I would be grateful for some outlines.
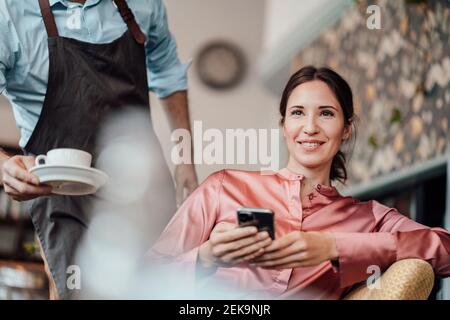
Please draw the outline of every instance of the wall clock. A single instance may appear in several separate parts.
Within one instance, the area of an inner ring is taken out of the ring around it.
[[[203,48],[200,51],[197,58],[197,72],[201,81],[210,88],[219,89],[227,89],[236,86],[243,78],[245,74],[246,64],[244,56],[241,50],[235,45],[229,42],[221,41],[216,41],[208,44]]]

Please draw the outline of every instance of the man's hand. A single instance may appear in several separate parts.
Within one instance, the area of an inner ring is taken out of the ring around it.
[[[38,178],[27,171],[31,168],[35,166],[35,158],[31,156],[14,156],[2,162],[1,166],[2,178],[5,192],[15,200],[20,201],[30,200],[37,197],[51,194],[52,188],[51,186],[41,185]]]
[[[337,260],[338,254],[334,237],[331,233],[321,232],[306,232],[294,231],[279,239],[274,240],[271,245],[265,248],[265,254],[254,260],[254,265],[260,267],[281,269],[282,268],[309,267],[318,265],[323,262],[330,260]]]
[[[194,165],[192,164],[180,164],[175,167],[175,171],[174,175],[176,187],[176,200],[177,206],[178,208],[188,195],[189,196],[198,186],[198,183]]]

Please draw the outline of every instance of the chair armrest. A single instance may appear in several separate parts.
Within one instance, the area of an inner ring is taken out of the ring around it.
[[[404,259],[393,263],[373,285],[371,289],[364,284],[354,289],[343,298],[346,300],[426,300],[428,297],[434,285],[434,273],[430,264],[424,260],[416,259]],[[379,289],[376,288],[379,283]]]

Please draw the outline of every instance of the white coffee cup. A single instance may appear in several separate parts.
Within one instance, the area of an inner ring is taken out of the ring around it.
[[[76,149],[64,148],[54,149],[47,152],[47,155],[38,155],[35,160],[35,166],[50,165],[73,166],[91,167],[92,157],[90,153],[80,150]]]

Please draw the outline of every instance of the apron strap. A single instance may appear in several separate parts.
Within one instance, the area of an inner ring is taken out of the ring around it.
[[[49,0],[39,0],[40,9],[41,11],[44,22],[47,32],[48,37],[50,38],[59,37],[57,28],[51,8],[49,2]]]
[[[124,21],[127,25],[128,28],[131,32],[137,43],[142,44],[146,43],[145,42],[146,38],[144,34],[137,23],[133,14],[126,2],[125,0],[113,0],[117,7]]]
[[[128,28],[131,32],[136,41],[140,44],[144,44],[146,39],[139,26],[136,21],[132,12],[129,8],[125,0],[113,0],[117,7],[122,17]],[[57,37],[59,36],[57,28],[51,8],[48,0],[39,0],[39,3],[45,26],[49,37]]]

